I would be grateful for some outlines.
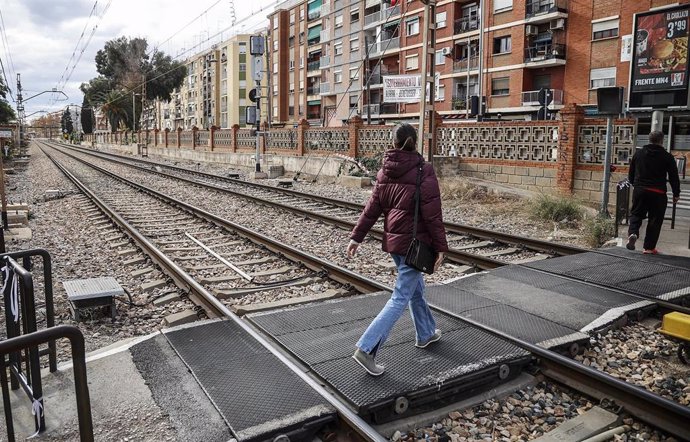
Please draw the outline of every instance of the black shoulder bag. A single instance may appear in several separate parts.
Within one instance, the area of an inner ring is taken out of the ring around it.
[[[437,258],[437,253],[432,246],[421,241],[416,237],[417,229],[417,225],[420,208],[421,190],[420,190],[424,161],[422,157],[419,164],[416,183],[414,220],[413,229],[413,239],[407,251],[405,259],[405,264],[428,274],[433,274],[434,270],[434,265]]]

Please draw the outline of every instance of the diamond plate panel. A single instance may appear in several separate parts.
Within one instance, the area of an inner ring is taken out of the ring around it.
[[[82,279],[76,280],[64,281],[63,285],[69,300],[72,301],[122,295],[125,293],[123,289],[114,277],[100,277],[98,278]]]
[[[274,356],[237,325],[230,321],[217,321],[202,325],[173,331],[165,334],[170,343],[190,369],[231,427],[238,440],[263,439],[284,426],[285,422],[300,421],[305,423],[321,416],[334,412],[322,397],[316,393],[295,374],[288,369]]]

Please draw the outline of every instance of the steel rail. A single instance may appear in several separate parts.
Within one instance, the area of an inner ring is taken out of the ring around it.
[[[627,383],[602,371],[592,368],[558,353],[538,346],[469,318],[430,303],[431,308],[451,316],[470,325],[483,330],[499,338],[514,344],[540,358],[543,373],[555,380],[593,397],[611,399],[632,415],[658,428],[685,439],[690,438],[690,408],[677,403],[635,385]]]
[[[388,440],[383,437],[370,425],[350,409],[348,405],[339,400],[311,377],[265,338],[229,309],[211,293],[200,284],[190,275],[166,257],[165,258],[169,265],[168,270],[175,272],[177,278],[184,283],[184,286],[204,299],[204,304],[213,304],[213,310],[218,312],[219,316],[227,318],[239,326],[253,338],[276,357],[289,369],[300,377],[305,383],[319,394],[336,409],[342,419],[351,426],[363,437],[370,441],[377,442],[384,442]],[[73,175],[42,149],[41,149],[59,168],[71,180],[90,197],[97,197],[100,206],[110,208]],[[128,183],[128,181],[109,172],[100,170],[97,166],[90,165],[82,160],[78,160],[82,163],[123,182]],[[390,290],[388,287],[376,282],[376,286]],[[359,286],[367,286],[366,279],[362,277],[363,281]],[[178,202],[180,207],[192,207],[183,203]],[[163,200],[167,199],[162,194],[158,194]],[[129,224],[122,220],[128,227],[134,229]],[[357,274],[348,271],[353,277]],[[144,186],[135,185],[134,189]],[[210,218],[217,218],[212,215],[208,214]],[[121,219],[117,214],[112,214]],[[157,194],[154,190],[151,194]],[[157,253],[162,255],[162,251]],[[325,261],[315,258],[319,261]]]
[[[247,194],[214,184],[201,182],[188,178],[177,176],[128,163],[119,159],[111,160],[110,161],[148,173],[154,174],[186,183],[202,187],[256,201],[260,204],[264,204],[301,215],[333,225],[347,230],[351,230],[355,227],[356,223],[331,216],[292,206],[256,196],[248,195]],[[450,249],[446,254],[447,258],[454,262],[479,268],[482,270],[486,270],[500,267],[508,264],[508,263],[478,254],[469,253],[461,250]],[[376,228],[372,228],[369,233],[375,239],[382,240],[383,236],[383,230]],[[82,152],[78,148],[77,151]]]
[[[360,211],[365,207],[361,204],[307,193],[294,190],[280,188],[273,186],[236,179],[210,173],[198,171],[177,166],[136,158],[130,158],[107,152],[100,152],[96,153],[91,150],[72,146],[66,146],[56,143],[56,144],[91,155],[111,157],[121,160],[137,162],[144,164],[155,165],[185,173],[223,181],[296,197],[309,199],[344,208]],[[518,246],[525,246],[531,249],[547,253],[562,255],[568,255],[582,253],[588,250],[579,247],[510,234],[462,224],[449,222],[444,222],[447,231],[460,234],[467,234],[482,239],[495,241]]]

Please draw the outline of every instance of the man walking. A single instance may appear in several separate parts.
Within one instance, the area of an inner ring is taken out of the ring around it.
[[[648,216],[648,222],[643,247],[643,254],[658,254],[656,246],[664,219],[666,208],[668,203],[666,194],[667,190],[666,182],[667,176],[672,188],[674,204],[679,200],[680,190],[680,181],[675,158],[662,147],[664,134],[659,131],[652,131],[649,136],[649,144],[638,150],[634,155],[630,163],[628,181],[634,186],[633,199],[628,235],[627,249],[635,251],[635,243],[639,236],[640,227],[643,219]]]

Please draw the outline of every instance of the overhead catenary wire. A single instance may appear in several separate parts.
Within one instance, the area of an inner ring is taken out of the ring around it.
[[[4,21],[4,17],[0,8],[0,24],[1,28],[0,36],[2,41],[3,47],[7,56],[7,60],[9,61],[8,67],[11,78],[16,78],[16,73],[10,48],[6,33],[6,29]],[[8,80],[7,75],[4,64],[0,56],[0,66],[4,80],[6,86],[11,97],[14,102],[16,102],[12,91],[11,84]]]

